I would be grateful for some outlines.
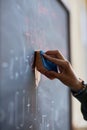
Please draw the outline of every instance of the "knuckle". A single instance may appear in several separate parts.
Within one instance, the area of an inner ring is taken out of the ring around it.
[[[65,63],[68,68],[70,66],[70,62],[67,60],[66,59]]]
[[[55,77],[50,77],[51,80],[55,79]]]
[[[54,51],[57,53],[60,51],[56,50]]]

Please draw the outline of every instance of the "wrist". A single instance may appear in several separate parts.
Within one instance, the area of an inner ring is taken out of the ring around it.
[[[72,89],[72,90],[77,92],[83,89],[84,87],[83,82],[82,84],[83,80],[79,79],[75,82],[77,83],[75,85]]]
[[[75,89],[73,89],[71,90],[73,95],[76,96],[80,95],[80,94],[84,93],[87,88],[87,84],[82,80],[80,79],[81,86],[80,84],[77,90]]]

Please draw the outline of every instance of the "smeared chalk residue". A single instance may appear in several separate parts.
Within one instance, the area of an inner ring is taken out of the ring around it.
[[[13,79],[14,78],[13,73],[14,63],[14,59],[12,58],[11,57],[9,69],[10,73],[9,72],[10,76],[10,79]]]
[[[30,124],[29,129],[32,129],[33,127],[33,125],[31,125]]]
[[[8,107],[9,111],[9,124],[12,125],[13,125],[14,121],[14,103],[11,101],[9,104],[9,109]]]
[[[20,75],[24,74],[23,73],[23,68],[22,63],[23,65],[23,57],[20,57],[19,63],[20,69]]]
[[[47,127],[51,126],[49,125],[51,124],[47,124]]]
[[[15,60],[18,61],[18,57],[15,57]]]
[[[47,126],[46,122],[46,119],[47,115],[42,115],[42,121],[41,126],[42,130],[46,130],[46,124]]]
[[[29,98],[28,96],[28,101],[27,106],[28,112],[29,114],[30,109],[30,105],[31,107]]]
[[[25,95],[26,91],[24,90],[23,89],[23,93],[22,104],[22,114],[21,112],[22,116],[22,121],[20,125],[22,128],[24,125],[25,113]]]
[[[19,97],[19,91],[17,91],[15,95],[15,125],[16,129],[19,129],[18,120],[18,107],[19,101],[18,103]]]
[[[19,73],[17,71],[15,74],[15,79],[18,79],[19,75]]]
[[[26,67],[25,72],[26,74],[29,70],[29,65],[27,64]]]

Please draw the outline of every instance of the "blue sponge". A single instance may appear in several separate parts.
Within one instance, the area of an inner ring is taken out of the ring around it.
[[[53,71],[58,72],[57,67],[58,66],[54,63],[50,61],[43,57],[44,52],[42,51],[40,51],[41,59],[42,59],[42,63],[45,68],[50,71]]]

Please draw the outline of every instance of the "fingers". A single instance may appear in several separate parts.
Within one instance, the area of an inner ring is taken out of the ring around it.
[[[51,73],[50,75],[48,71],[46,74],[45,72],[45,76],[50,79],[52,80],[56,78],[53,74],[51,76]]]
[[[64,66],[64,61],[63,60],[54,58],[49,56],[45,54],[43,56],[50,61],[58,65],[63,66]]]
[[[51,51],[47,51],[46,54],[49,55],[55,55],[56,57],[60,59],[64,59],[63,55],[57,50],[49,50]]]
[[[60,73],[57,73],[53,71],[47,71],[45,75],[49,78],[52,79],[56,78],[60,79],[61,75]]]

